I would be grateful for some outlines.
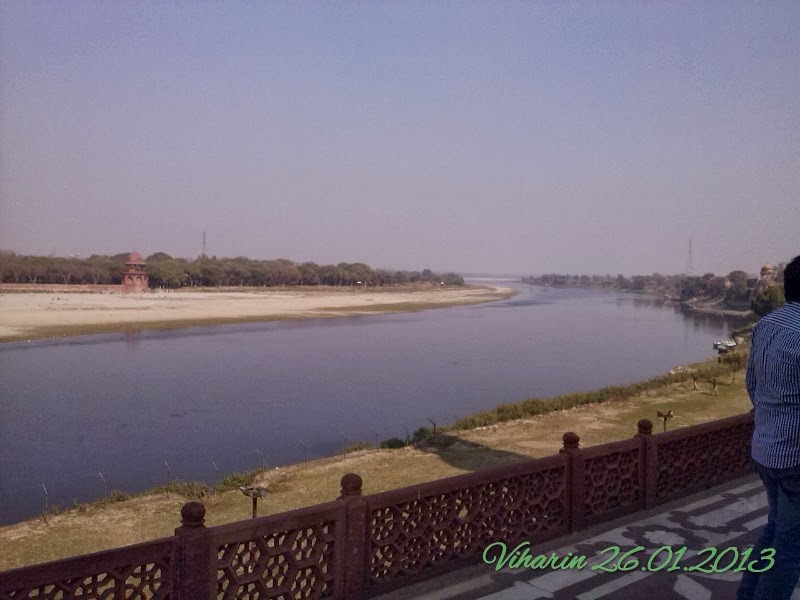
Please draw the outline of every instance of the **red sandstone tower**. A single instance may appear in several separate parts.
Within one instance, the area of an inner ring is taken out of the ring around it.
[[[148,277],[144,269],[146,263],[138,253],[134,252],[128,256],[126,263],[127,270],[123,274],[123,292],[141,292],[147,290],[149,286],[149,282]]]

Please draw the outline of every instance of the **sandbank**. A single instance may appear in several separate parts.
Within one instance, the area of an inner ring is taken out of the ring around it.
[[[65,285],[63,291],[51,285],[42,291],[11,289],[7,286],[0,289],[0,342],[97,333],[151,329],[169,329],[193,326],[277,320],[332,317],[348,315],[405,312],[498,300],[512,296],[516,291],[510,288],[474,286],[435,288],[355,288],[309,287],[272,289],[200,290],[150,291],[142,293],[122,293],[114,288],[104,292],[80,293]]]

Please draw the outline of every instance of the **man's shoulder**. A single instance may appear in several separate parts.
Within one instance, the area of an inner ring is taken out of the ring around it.
[[[788,303],[764,316],[759,323],[773,323],[800,330],[800,303],[793,302]]]

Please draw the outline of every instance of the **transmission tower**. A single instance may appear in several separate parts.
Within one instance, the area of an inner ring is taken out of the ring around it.
[[[693,274],[693,251],[692,246],[693,242],[691,237],[688,243],[688,254],[686,267],[686,271],[687,275],[692,276]]]

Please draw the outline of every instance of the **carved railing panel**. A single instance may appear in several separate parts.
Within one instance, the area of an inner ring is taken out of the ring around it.
[[[506,478],[453,488],[459,477],[441,481],[441,491],[428,484],[427,490],[409,494],[406,490],[404,498],[392,492],[366,497],[370,507],[367,576],[368,585],[383,585],[397,579],[419,576],[430,569],[439,567],[453,561],[477,556],[490,543],[500,540],[510,543],[525,539],[543,540],[567,530],[566,479],[566,461],[560,456],[542,460],[542,466]]]
[[[750,463],[750,447],[753,429],[752,417],[745,415],[654,436],[657,449],[656,498],[660,500],[675,497],[683,493],[705,488],[730,478],[748,472]]]
[[[639,439],[633,439],[625,448],[593,456],[590,454],[594,448],[584,452],[584,514],[589,522],[605,515],[632,507],[638,507],[642,504],[641,451]]]
[[[335,585],[337,537],[343,535],[343,510],[337,505],[322,511],[303,510],[286,513],[292,518],[280,519],[281,515],[246,521],[210,529],[212,549],[216,557],[214,568],[216,572],[218,599],[270,599],[275,598],[296,599],[332,597]]]
[[[19,600],[23,599],[48,600],[97,600],[120,599],[163,600],[172,598],[172,575],[174,559],[174,542],[171,538],[103,552],[0,573],[0,600]]]

